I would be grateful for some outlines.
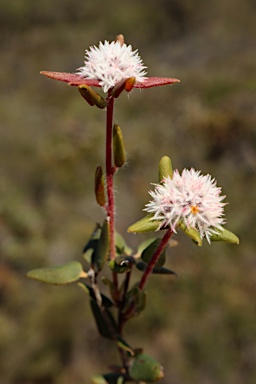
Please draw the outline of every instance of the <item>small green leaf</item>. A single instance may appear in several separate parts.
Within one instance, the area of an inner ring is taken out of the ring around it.
[[[145,216],[145,217],[133,224],[128,228],[128,232],[131,233],[141,233],[153,231],[157,231],[158,230],[160,225],[161,225],[161,221],[153,220],[152,221],[153,215],[152,214]]]
[[[106,100],[102,97],[90,87],[87,85],[84,84],[77,87],[82,97],[87,101],[90,106],[92,106],[96,105],[98,108],[103,109],[107,106],[107,104]]]
[[[149,244],[144,250],[141,255],[141,259],[146,263],[149,263],[153,255],[157,249],[160,244],[162,240],[161,238],[155,238],[157,239],[152,239],[152,240]],[[165,249],[164,249],[155,266],[158,267],[159,267],[163,266],[166,260],[165,251]]]
[[[163,378],[164,377],[163,368],[157,361],[150,356],[142,353],[137,356],[133,361],[133,362],[129,368],[129,374],[131,378],[132,379],[137,381],[150,382],[154,382]]]
[[[121,256],[122,255],[130,256],[132,254],[132,250],[126,243],[123,237],[117,232],[115,232],[115,242],[116,250],[117,254]]]
[[[90,302],[93,315],[100,335],[106,338],[113,339],[115,339],[117,331],[117,327],[114,319],[110,311],[106,308],[100,308],[95,300],[91,299]]]
[[[87,277],[87,274],[83,270],[82,265],[78,262],[74,261],[60,266],[49,267],[36,269],[32,270],[27,273],[27,277],[38,281],[43,282],[48,284],[61,285],[72,283],[82,278]]]
[[[95,177],[95,183],[94,188],[96,200],[98,204],[102,207],[104,207],[106,203],[105,196],[105,192],[104,179],[101,165],[96,168]]]
[[[160,267],[162,266],[158,267],[154,267],[152,271],[153,274],[166,274],[168,275],[173,274],[177,276],[177,274],[173,271],[164,267]],[[136,267],[141,271],[145,271],[147,264],[142,261],[140,261],[136,263]]]
[[[202,239],[198,231],[193,228],[188,228],[183,222],[179,222],[178,225],[181,230],[188,236],[192,239],[194,243],[195,243],[199,246],[202,246]]]
[[[159,180],[160,184],[163,180],[163,179],[168,177],[172,178],[173,171],[172,166],[171,159],[167,156],[163,156],[165,157],[162,157],[159,163]]]
[[[101,226],[98,224],[97,224],[88,242],[84,248],[83,251],[83,256],[86,261],[91,264],[91,259],[92,255],[96,248],[99,237],[100,239],[101,230]]]
[[[96,273],[97,273],[102,270],[103,267],[108,257],[109,253],[109,223],[107,219],[105,219],[105,220],[102,227],[100,236],[99,240],[98,240],[94,251],[92,255],[92,269],[94,269]]]
[[[222,241],[234,244],[239,244],[239,238],[233,233],[224,228],[223,227],[223,231],[219,230],[218,230],[216,234],[214,234],[210,237],[211,241]]]
[[[118,339],[118,342],[117,343],[119,348],[120,348],[125,351],[129,353],[130,356],[134,356],[134,352],[132,348],[130,346],[124,339],[119,336],[117,339]]]
[[[117,168],[119,168],[123,166],[125,164],[126,160],[126,155],[123,138],[121,128],[116,124],[114,124],[113,129],[113,147],[114,163]]]

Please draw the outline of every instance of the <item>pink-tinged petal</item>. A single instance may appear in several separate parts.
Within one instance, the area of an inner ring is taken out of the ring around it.
[[[136,82],[134,86],[134,88],[148,88],[158,86],[166,85],[175,83],[180,82],[180,80],[173,78],[152,77],[151,77],[150,77],[141,82]]]
[[[92,86],[101,87],[98,80],[94,79],[87,79],[77,74],[59,72],[41,71],[40,74],[44,75],[52,79],[53,79],[69,83],[69,85],[75,86],[84,85]]]

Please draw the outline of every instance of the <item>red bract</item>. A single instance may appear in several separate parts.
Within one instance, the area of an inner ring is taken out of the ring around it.
[[[97,79],[87,79],[77,74],[59,72],[41,71],[41,74],[53,79],[65,82],[72,86],[88,85],[89,86],[101,87]],[[149,77],[142,82],[135,82],[133,87],[142,89],[171,84],[175,83],[180,82],[180,80],[173,78],[151,77]]]

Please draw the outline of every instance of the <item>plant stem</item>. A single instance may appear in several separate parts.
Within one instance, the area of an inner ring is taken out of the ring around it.
[[[106,175],[107,193],[108,201],[107,212],[107,216],[109,220],[110,232],[110,259],[115,259],[115,220],[114,216],[115,212],[114,191],[114,185],[113,178],[115,171],[112,163],[113,137],[113,121],[114,103],[114,99],[109,90],[108,98],[107,99],[108,103],[107,107],[106,124],[106,150],[105,157],[106,165]],[[118,289],[118,280],[117,275],[114,271],[112,274],[113,278],[113,283],[117,295]]]
[[[170,229],[168,229],[163,237],[161,242],[153,255],[144,272],[142,276],[141,280],[139,284],[139,288],[142,290],[144,287],[153,269],[162,253],[173,233],[174,232]]]
[[[113,182],[114,168],[112,164],[112,140],[113,118],[114,104],[114,100],[109,91],[108,100],[106,122],[106,174],[107,194],[108,198],[107,215],[109,219],[110,231],[110,259],[115,259],[115,246],[114,235],[115,231],[114,212],[114,187]]]

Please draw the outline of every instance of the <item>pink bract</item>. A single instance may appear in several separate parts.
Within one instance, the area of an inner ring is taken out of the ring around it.
[[[42,71],[39,73],[52,79],[53,79],[65,82],[72,86],[88,85],[89,86],[101,87],[97,79],[87,79],[77,74],[61,72]],[[175,83],[180,82],[180,80],[173,78],[153,77],[149,77],[142,82],[135,82],[134,88],[140,88],[140,89],[171,84]]]

